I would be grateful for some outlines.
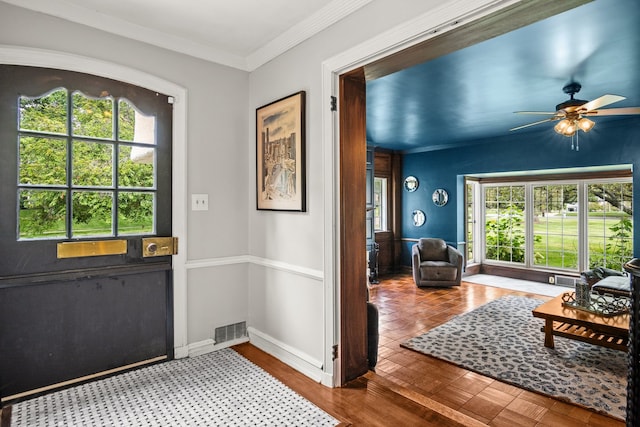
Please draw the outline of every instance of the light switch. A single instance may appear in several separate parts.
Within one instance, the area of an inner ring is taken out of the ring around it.
[[[204,211],[208,210],[209,205],[208,202],[208,194],[192,194],[192,210],[195,211]]]

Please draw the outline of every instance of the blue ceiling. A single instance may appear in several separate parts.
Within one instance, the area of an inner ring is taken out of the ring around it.
[[[367,137],[369,145],[408,153],[441,149],[486,142],[493,138],[510,134],[517,140],[519,133],[538,132],[546,127],[553,134],[553,123],[546,123],[512,132],[508,129],[546,118],[540,116],[514,114],[514,111],[555,111],[555,106],[570,97],[562,91],[563,86],[574,79],[583,86],[576,99],[592,100],[606,94],[622,95],[628,98],[603,108],[640,106],[640,0],[598,0],[587,4],[489,40],[386,76],[367,82]],[[621,116],[592,118],[597,123],[604,120],[620,120]]]

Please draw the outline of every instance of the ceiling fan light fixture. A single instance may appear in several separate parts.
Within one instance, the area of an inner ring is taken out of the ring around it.
[[[589,132],[593,128],[595,124],[592,120],[585,118],[581,118],[579,119],[564,119],[558,122],[554,127],[555,132],[561,135],[569,137],[573,135],[580,130],[584,132]]]
[[[577,123],[580,130],[581,129],[584,133],[588,132],[594,127],[595,123],[595,122],[587,118],[582,117]]]
[[[576,121],[570,121],[568,126],[566,127],[564,131],[564,135],[568,137],[574,135],[577,131],[578,130],[577,123]]]
[[[554,127],[555,132],[564,136],[567,129],[570,125],[570,121],[566,119],[562,119],[564,120],[559,121]]]

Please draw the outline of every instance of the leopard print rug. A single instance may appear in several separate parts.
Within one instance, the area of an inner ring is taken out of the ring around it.
[[[402,346],[455,364],[462,367],[515,386],[579,405],[624,420],[626,411],[626,394],[628,362],[627,353],[555,336],[555,350],[544,347],[544,334],[540,331],[545,321],[532,316],[531,310],[545,301],[538,299],[514,296],[507,296],[491,302],[435,328],[424,334],[404,342]]]

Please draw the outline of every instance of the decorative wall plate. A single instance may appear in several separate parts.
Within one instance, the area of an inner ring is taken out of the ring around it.
[[[433,202],[436,206],[441,207],[446,205],[448,201],[448,194],[446,190],[442,189],[436,189],[433,194],[432,197]]]
[[[420,210],[414,210],[412,214],[414,226],[419,227],[423,225],[424,224],[426,220],[426,216],[424,212]]]
[[[414,176],[407,176],[404,181],[404,187],[408,192],[412,192],[416,191],[419,185],[418,179]]]

